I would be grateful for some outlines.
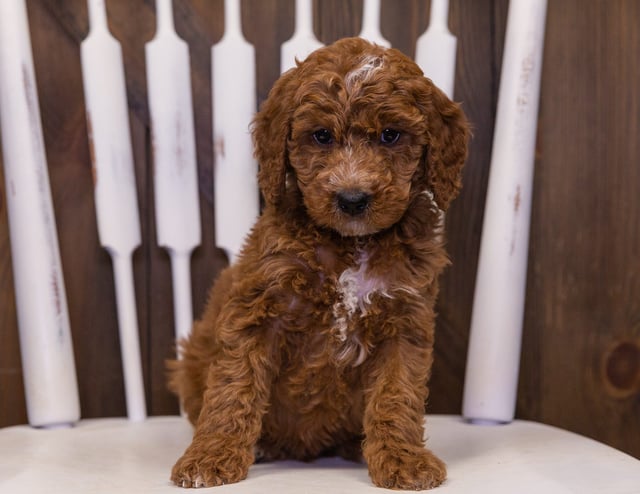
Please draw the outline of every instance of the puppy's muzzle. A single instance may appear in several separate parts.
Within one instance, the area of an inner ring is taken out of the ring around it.
[[[336,195],[337,205],[341,211],[351,216],[358,216],[364,213],[370,203],[371,195],[365,192],[357,190],[350,190],[341,192]]]

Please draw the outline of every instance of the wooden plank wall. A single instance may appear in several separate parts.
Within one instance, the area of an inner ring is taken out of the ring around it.
[[[598,439],[640,457],[640,124],[640,33],[640,2],[633,0],[556,0],[549,2],[537,156],[522,365],[517,416],[560,426]],[[98,245],[78,46],[88,31],[86,6],[83,0],[29,0],[28,6],[45,139],[78,369],[83,417],[124,415],[125,409],[110,258]],[[455,99],[461,101],[475,129],[462,194],[448,214],[449,249],[453,262],[443,278],[436,355],[429,412],[459,414],[474,282],[488,170],[508,0],[451,0],[450,28],[459,38]],[[144,64],[144,44],[154,35],[154,6],[150,0],[108,0],[110,28],[123,45],[144,244],[135,252],[134,265],[148,408],[152,414],[177,413],[176,400],[165,390],[163,361],[172,354],[173,329],[169,258],[155,243],[152,194],[149,121]],[[203,235],[192,265],[195,314],[201,311],[211,280],[226,262],[215,246],[213,237],[210,48],[223,33],[222,0],[175,0],[176,29],[191,47]],[[0,426],[26,422],[23,395],[3,173],[0,167]],[[256,45],[258,64],[258,99],[263,101],[279,70],[279,46],[293,31],[294,0],[242,0],[245,36]],[[382,32],[395,46],[413,56],[415,39],[427,26],[429,1],[382,0]],[[359,32],[362,0],[315,0],[315,31],[324,43]]]

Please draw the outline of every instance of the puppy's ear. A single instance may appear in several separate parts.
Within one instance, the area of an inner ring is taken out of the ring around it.
[[[294,68],[287,72],[277,80],[253,121],[252,126],[252,131],[255,150],[254,152],[259,164],[258,180],[260,189],[265,201],[269,205],[278,205],[284,196],[286,180],[286,170],[288,165],[287,142],[289,136],[291,115],[293,111],[292,104],[295,88],[291,84],[295,80],[298,68]]]
[[[444,93],[425,78],[422,82],[426,85],[417,97],[427,120],[428,132],[428,147],[426,155],[426,172],[427,186],[433,194],[436,202],[441,210],[446,211],[450,203],[457,195],[461,187],[462,169],[467,156],[467,146],[470,134],[470,129],[466,118],[459,105],[451,101]]]

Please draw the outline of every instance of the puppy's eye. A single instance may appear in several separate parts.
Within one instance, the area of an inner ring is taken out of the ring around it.
[[[380,136],[380,143],[387,145],[392,145],[396,143],[399,139],[401,134],[400,132],[389,128],[385,128],[382,132]]]
[[[323,145],[327,145],[333,143],[333,137],[330,131],[326,129],[322,129],[315,131],[312,135],[314,139],[318,144]]]

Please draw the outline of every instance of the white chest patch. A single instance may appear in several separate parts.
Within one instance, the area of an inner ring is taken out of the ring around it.
[[[339,360],[354,360],[353,366],[360,365],[365,359],[369,350],[356,333],[350,331],[353,322],[356,317],[366,317],[368,307],[371,303],[373,295],[377,293],[388,298],[393,298],[386,290],[386,286],[384,280],[368,275],[368,257],[367,253],[361,253],[356,266],[344,270],[338,279],[337,288],[339,298],[333,306],[333,314],[335,321],[336,336],[343,344],[338,356]]]
[[[438,219],[434,229],[434,232],[438,241],[442,240],[445,224],[445,212],[440,208],[435,200],[434,193],[430,189],[426,189],[421,193],[429,198],[430,204],[430,208],[436,215]]]

